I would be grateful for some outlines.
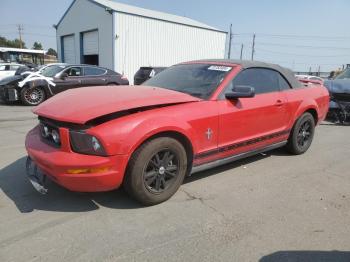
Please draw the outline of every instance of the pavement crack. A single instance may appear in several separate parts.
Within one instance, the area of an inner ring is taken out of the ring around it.
[[[180,190],[186,194],[188,198],[185,200],[188,201],[198,200],[201,204],[210,209],[221,216],[222,218],[226,219],[226,218],[225,214],[220,211],[214,207],[210,205],[205,201],[207,200],[201,197],[198,197],[189,192],[184,189],[182,189]]]

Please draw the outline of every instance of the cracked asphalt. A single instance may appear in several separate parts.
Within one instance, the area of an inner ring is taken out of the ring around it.
[[[70,192],[49,182],[49,194],[45,196],[37,194],[25,177],[25,159],[24,136],[37,122],[29,107],[0,105],[0,261],[211,261],[350,261],[350,224],[350,157],[349,127],[324,123],[318,127],[312,148],[303,156],[290,156],[281,149],[197,174],[187,179],[175,196],[165,203],[157,206],[144,208],[133,201],[121,190],[106,193],[82,194]]]

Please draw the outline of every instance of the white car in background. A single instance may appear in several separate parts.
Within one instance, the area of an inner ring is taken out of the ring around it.
[[[311,75],[295,75],[296,77],[297,78],[301,80],[307,80],[320,81],[322,83],[325,81],[320,77],[315,76]]]
[[[6,63],[0,63],[0,81],[5,78],[10,76],[14,76],[16,71],[19,67],[24,66],[20,64]]]

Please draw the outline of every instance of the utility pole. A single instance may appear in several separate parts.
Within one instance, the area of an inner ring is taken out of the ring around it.
[[[254,32],[253,38],[252,49],[251,60],[254,60],[255,46],[255,40],[256,36]]]
[[[318,76],[320,76],[320,71],[321,69],[319,64],[318,69]]]
[[[23,25],[19,24],[18,23],[17,27],[19,35],[20,45],[21,50],[23,48],[22,43],[22,31],[24,30]]]
[[[231,57],[231,53],[232,41],[233,36],[232,31],[232,23],[230,26],[229,42],[228,55],[228,59],[232,58]]]
[[[243,54],[244,45],[242,43],[241,45],[241,49],[240,56],[240,60],[242,60]]]

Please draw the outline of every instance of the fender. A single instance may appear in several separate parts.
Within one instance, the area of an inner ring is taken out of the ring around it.
[[[43,88],[47,95],[51,97],[52,96],[55,94],[52,92],[50,84],[48,83],[44,80],[40,79],[41,80],[34,80],[28,83],[28,87],[31,88],[35,87],[39,87]]]
[[[291,119],[290,128],[292,128],[294,124],[301,115],[305,112],[311,109],[316,111],[317,113],[318,119],[319,117],[319,108],[315,100],[311,99],[306,99],[308,100],[302,100],[302,102],[299,106],[297,110],[295,111],[294,115]],[[316,122],[315,124],[317,124]]]
[[[163,132],[176,132],[182,135],[188,139],[192,145],[193,150],[195,153],[197,149],[196,138],[195,140],[196,135],[195,131],[191,125],[187,122],[174,117],[164,116],[166,115],[160,116],[147,114],[147,117],[140,117],[136,115],[129,116],[128,119],[123,118],[114,120],[90,129],[89,128],[88,133],[97,137],[104,145],[108,150],[108,154],[112,155],[125,154],[131,155],[138,147],[148,139],[153,136]]]

